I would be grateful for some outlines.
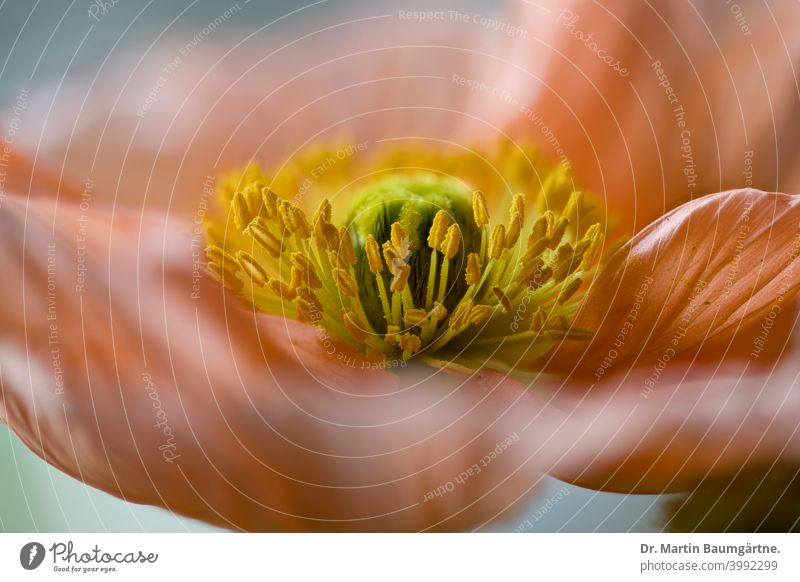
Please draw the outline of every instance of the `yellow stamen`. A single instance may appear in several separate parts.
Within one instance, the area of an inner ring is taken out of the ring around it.
[[[233,214],[234,223],[237,229],[241,231],[249,224],[253,217],[244,196],[241,192],[235,192],[231,206]]]
[[[448,229],[449,222],[449,218],[446,212],[440,209],[436,214],[429,232],[427,241],[430,248],[433,249],[437,249],[441,247]]]
[[[380,274],[383,270],[383,263],[380,254],[380,249],[377,242],[373,236],[369,235],[365,242],[365,249],[370,271],[374,274]]]
[[[315,309],[313,305],[302,299],[298,299],[296,303],[296,315],[299,322],[312,325],[316,325],[321,320],[321,313]]]
[[[243,289],[244,285],[242,281],[236,277],[235,273],[232,273],[216,263],[211,262],[206,265],[206,271],[211,277],[230,291],[237,293]]]
[[[468,322],[473,325],[477,325],[479,324],[490,316],[493,310],[491,306],[485,305],[476,305],[472,307],[469,313]]]
[[[533,225],[529,241],[533,240],[534,241],[539,240],[543,238],[547,235],[548,229],[548,220],[547,216],[540,216]]]
[[[300,252],[295,252],[291,254],[291,264],[297,269],[301,275],[301,282],[312,289],[317,289],[322,287],[322,283],[315,271],[314,267],[308,258]]]
[[[468,323],[470,312],[474,304],[472,299],[470,299],[461,302],[451,316],[450,321],[450,328],[455,331],[457,331]]]
[[[583,197],[583,193],[579,191],[572,192],[562,213],[564,217],[565,217],[574,224],[577,224],[579,220],[579,211]]]
[[[411,326],[416,326],[421,324],[427,320],[429,316],[428,312],[423,309],[409,309],[404,314],[404,322]]]
[[[520,263],[526,263],[540,256],[548,247],[550,243],[550,239],[545,236],[529,243],[527,249],[520,259]]]
[[[550,240],[549,248],[555,248],[560,242],[564,235],[569,224],[569,220],[565,217],[562,216],[553,226],[551,230],[547,233]]]
[[[408,359],[413,354],[420,350],[422,344],[419,336],[408,333],[405,333],[399,336],[398,343],[399,347],[403,350],[403,359]]]
[[[519,193],[514,196],[510,212],[510,216],[513,221],[514,216],[518,215],[521,227],[524,223],[525,215],[525,196],[523,193]]]
[[[365,329],[365,325],[352,310],[342,310],[342,320],[348,332],[359,342],[363,342],[369,335]]]
[[[603,241],[600,209],[590,196],[575,189],[565,165],[548,171],[532,149],[500,148],[482,165],[466,154],[419,156],[419,151],[402,149],[382,159],[376,166],[360,166],[356,158],[344,160],[334,151],[317,149],[292,159],[269,176],[254,164],[219,182],[219,197],[226,209],[221,215],[209,216],[204,224],[208,239],[206,273],[257,310],[296,318],[348,343],[373,361],[439,352],[435,358],[463,357],[476,362],[481,357],[467,352],[525,340],[537,345],[529,352],[542,355],[557,341],[586,339],[590,332],[572,327],[572,320],[595,273]],[[486,198],[499,199],[532,183],[544,175],[539,192],[512,195],[506,223],[492,222]],[[336,216],[349,216],[346,222],[335,221],[332,203],[324,196],[336,192],[338,200],[355,200],[352,210],[337,209]],[[312,175],[321,162],[330,158],[342,160],[309,184],[303,176]],[[352,196],[350,191],[354,176],[377,176]],[[449,277],[456,261],[464,276]],[[435,173],[407,169],[433,167]],[[317,206],[310,221],[305,210]],[[292,201],[280,195],[288,192],[296,196]]]
[[[561,282],[571,271],[574,264],[577,268],[577,263],[574,259],[573,248],[569,243],[563,243],[558,248],[552,265],[553,271],[553,280]]]
[[[399,249],[403,248],[407,241],[407,237],[404,227],[398,222],[396,222],[391,225],[391,241],[393,246],[399,251]]]
[[[390,286],[390,290],[394,293],[400,293],[405,290],[410,274],[411,270],[410,266],[404,264],[396,269],[393,279]]]
[[[480,256],[476,253],[470,253],[468,256],[465,279],[468,285],[473,285],[478,283],[480,279],[482,270]]]
[[[309,289],[305,287],[300,287],[296,289],[297,295],[299,297],[298,301],[303,300],[309,305],[313,307],[320,315],[323,311],[323,305],[314,293]]]
[[[260,286],[265,286],[267,283],[268,277],[262,266],[250,255],[244,251],[239,250],[236,256],[243,270],[255,285]]]
[[[444,320],[447,315],[447,310],[440,302],[436,302],[431,312],[432,317],[440,321]]]
[[[388,325],[386,334],[384,337],[385,342],[390,345],[395,345],[399,342],[399,337],[400,327],[396,325]]]
[[[457,225],[453,224],[447,229],[447,233],[442,242],[440,249],[446,258],[451,259],[458,253],[461,239],[460,231]]]
[[[296,291],[290,287],[290,286],[278,279],[272,278],[268,280],[268,287],[281,299],[289,301],[293,300],[296,296]]]
[[[504,243],[506,248],[513,248],[519,239],[522,226],[522,215],[515,212],[510,221],[507,229]]]
[[[358,286],[355,280],[348,272],[343,269],[338,268],[334,268],[332,272],[334,282],[337,288],[345,295],[349,297],[357,297],[358,291]]]
[[[492,231],[489,254],[490,258],[497,260],[500,259],[505,248],[505,227],[501,224],[497,224]]]
[[[267,217],[273,220],[277,219],[279,214],[278,209],[278,198],[277,194],[267,187],[261,189],[262,201]]]
[[[260,217],[255,217],[246,228],[245,232],[251,236],[262,248],[274,258],[279,258],[284,248],[281,240],[269,231],[269,227],[266,221]]]
[[[473,215],[475,223],[478,227],[482,227],[488,224],[489,220],[489,215],[485,198],[482,192],[476,190],[473,195]]]
[[[563,304],[567,302],[575,293],[579,289],[583,282],[580,278],[576,278],[571,281],[568,285],[561,290],[557,299],[557,304]]]
[[[493,292],[505,313],[509,313],[512,309],[512,305],[510,300],[505,294],[499,286],[494,286],[492,289]]]

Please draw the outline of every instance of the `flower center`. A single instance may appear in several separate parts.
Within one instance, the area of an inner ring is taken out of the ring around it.
[[[434,301],[451,311],[467,290],[466,282],[460,274],[465,269],[467,253],[479,251],[480,231],[472,220],[471,191],[456,180],[427,173],[410,175],[394,174],[366,186],[357,194],[347,221],[349,231],[356,253],[355,276],[359,284],[359,298],[364,306],[368,321],[374,329],[386,334],[389,325],[397,325],[397,318],[389,317],[381,303],[373,301],[385,289],[390,288],[397,278],[407,278],[399,296],[401,310],[432,309]],[[369,260],[377,254],[383,254],[383,261]],[[451,263],[459,267],[450,270]]]
[[[464,162],[464,154],[452,156],[397,150],[368,166],[373,172],[356,171],[351,160],[330,177],[331,169],[319,173],[318,154],[283,167],[272,178],[253,165],[221,184],[220,194],[229,216],[207,219],[207,272],[260,311],[296,318],[349,342],[372,359],[391,357],[407,359],[416,354],[448,360],[474,360],[478,352],[506,344],[523,348],[527,355],[542,356],[558,341],[587,339],[591,333],[571,326],[586,280],[593,275],[603,238],[596,208],[574,189],[565,166],[549,171],[542,180],[542,168],[526,157],[529,171],[518,155],[508,174],[497,180],[497,163],[510,161],[499,154],[486,171]],[[505,221],[490,215],[487,199],[509,198]],[[308,193],[320,196],[311,218],[303,207]],[[509,186],[537,185],[535,195],[508,192]],[[285,184],[296,199],[285,199],[272,188]],[[344,210],[344,220],[335,220],[333,200],[337,201],[337,217]],[[370,180],[352,178],[367,174]]]

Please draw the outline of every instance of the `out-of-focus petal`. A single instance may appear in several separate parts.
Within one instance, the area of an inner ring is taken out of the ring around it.
[[[12,147],[6,145],[3,157],[2,170],[2,179],[0,183],[0,192],[27,192],[32,196],[55,196],[65,201],[79,201],[81,196],[85,192],[84,188],[59,174],[50,166],[43,164],[35,164],[31,158]]]
[[[77,478],[130,501],[153,504],[228,527],[249,529],[366,530],[458,529],[478,525],[501,514],[535,486],[539,474],[515,432],[537,407],[513,380],[489,373],[467,377],[429,369],[367,369],[342,347],[320,338],[314,327],[256,314],[225,298],[217,286],[194,278],[198,249],[184,223],[145,214],[116,213],[39,199],[28,201],[8,195],[0,212],[3,243],[0,266],[6,275],[0,311],[0,367],[2,383],[0,415],[36,454]],[[492,469],[461,475],[489,454]]]
[[[534,24],[547,32],[516,39],[517,48],[512,60],[531,73],[526,84],[514,91],[525,107],[515,127],[519,135],[534,136],[553,159],[569,158],[580,181],[606,199],[609,213],[633,232],[667,211],[697,196],[748,185],[770,191],[799,192],[796,138],[800,122],[800,89],[796,72],[800,66],[800,6],[795,2],[749,5],[707,2],[674,2],[652,3],[629,0],[618,2],[576,0],[557,3],[514,2],[516,22]]]
[[[317,142],[365,142],[366,155],[382,146],[378,140],[408,137],[427,145],[454,134],[492,136],[505,126],[510,112],[497,110],[489,97],[454,81],[454,77],[481,80],[486,69],[497,66],[493,56],[505,46],[505,36],[478,26],[447,21],[421,22],[404,17],[392,6],[366,5],[356,12],[317,14],[313,8],[304,11],[302,21],[293,16],[252,35],[229,36],[222,29],[189,49],[180,33],[146,47],[128,47],[124,53],[114,54],[99,68],[71,74],[64,82],[32,91],[24,125],[17,137],[18,146],[36,157],[37,163],[49,165],[80,183],[91,177],[97,191],[126,205],[171,209],[190,216],[207,197],[208,183],[253,159],[272,165]]]
[[[704,197],[685,204],[656,221],[640,232],[609,260],[593,283],[578,313],[575,326],[596,332],[586,344],[568,343],[550,357],[550,365],[563,370],[594,374],[599,379],[612,371],[696,356],[699,351],[717,351],[719,356],[725,355],[737,330],[790,303],[800,287],[800,197],[752,190],[737,190]]]
[[[797,340],[798,314],[796,303],[774,318],[765,318],[763,325],[742,334],[742,340],[756,346],[762,341],[774,342],[782,354],[779,360],[767,366],[759,366],[758,355],[714,365],[672,362],[664,368],[649,367],[615,374],[598,383],[588,380],[580,387],[577,382],[562,390],[551,401],[563,410],[560,418],[551,419],[552,427],[542,446],[550,460],[543,463],[557,477],[591,488],[622,492],[657,493],[689,490],[707,478],[734,473],[744,466],[770,464],[784,460],[794,463],[800,461],[800,433],[796,425],[800,412],[800,375],[797,364],[800,353]],[[784,319],[795,331],[791,341],[765,331],[775,325],[775,319]]]

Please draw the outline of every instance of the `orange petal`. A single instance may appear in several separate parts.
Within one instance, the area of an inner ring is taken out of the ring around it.
[[[489,373],[468,377],[425,368],[362,369],[360,361],[309,326],[248,311],[204,279],[193,279],[197,251],[186,224],[145,214],[116,213],[7,196],[0,214],[3,241],[0,266],[6,275],[0,307],[0,369],[2,376],[0,415],[30,448],[50,463],[89,484],[133,502],[152,504],[223,526],[253,530],[377,530],[458,529],[478,525],[507,511],[538,482],[539,473],[516,433],[532,415],[505,413],[517,401],[522,410],[535,404],[513,380]],[[489,454],[492,469],[460,476]]]
[[[17,136],[17,146],[37,155],[37,163],[50,166],[81,183],[92,177],[95,190],[132,207],[170,208],[190,217],[207,198],[208,182],[252,159],[271,165],[319,141],[345,140],[364,143],[368,152],[379,147],[381,139],[414,138],[427,144],[456,133],[490,135],[503,125],[493,100],[453,80],[454,74],[467,79],[483,79],[485,70],[497,65],[492,55],[500,51],[505,37],[477,26],[451,22],[415,22],[373,10],[346,18],[314,15],[293,26],[290,20],[248,39],[213,35],[187,52],[184,41],[176,38],[159,41],[145,51],[132,50],[57,84],[32,90],[24,125]]]
[[[517,2],[516,21],[544,28],[547,33],[516,39],[515,63],[531,72],[526,85],[516,89],[528,105],[515,127],[518,134],[536,137],[550,157],[571,159],[578,179],[607,200],[609,214],[632,233],[667,211],[695,197],[742,186],[788,192],[800,191],[796,139],[800,108],[796,73],[800,59],[800,5],[793,3],[742,7],[733,4],[699,3],[688,7],[677,3],[644,3],[632,0],[622,2],[573,0],[556,7],[546,4]]]
[[[608,261],[589,290],[576,319],[575,326],[595,331],[595,337],[584,345],[566,344],[549,359],[549,366],[592,374],[599,380],[613,371],[626,370],[633,366],[664,368],[678,357],[692,358],[701,350],[724,357],[737,330],[788,304],[800,288],[800,268],[796,265],[800,251],[800,197],[752,190],[737,190],[704,197],[684,205],[658,220],[639,233]]]
[[[797,420],[800,416],[800,382],[797,365],[800,355],[798,331],[798,311],[796,304],[779,315],[795,329],[791,343],[770,335],[770,340],[779,344],[781,358],[768,368],[758,367],[754,358],[715,365],[677,362],[661,373],[661,382],[653,391],[647,386],[653,370],[644,368],[617,375],[590,389],[587,381],[585,390],[563,389],[552,401],[562,408],[561,416],[552,420],[551,434],[542,436],[548,470],[557,477],[591,488],[618,492],[657,493],[685,491],[714,476],[735,473],[748,464],[800,461],[800,433]]]
[[[56,196],[65,201],[79,201],[81,196],[86,190],[58,173],[45,164],[35,164],[34,160],[11,146],[4,144],[0,157],[0,193],[11,192],[29,192],[31,196]]]

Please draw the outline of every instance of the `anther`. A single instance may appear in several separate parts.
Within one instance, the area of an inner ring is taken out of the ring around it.
[[[314,293],[309,288],[305,287],[297,287],[296,292],[298,297],[298,301],[304,301],[313,307],[321,314],[323,311],[323,307],[320,301]]]
[[[400,327],[395,325],[387,325],[387,331],[384,337],[385,342],[390,345],[395,345],[398,343],[400,331]]]
[[[314,240],[318,247],[323,250],[336,250],[339,243],[338,231],[334,225],[329,222],[318,222],[314,229]]]
[[[237,277],[235,273],[225,269],[217,263],[209,262],[206,266],[206,271],[211,277],[230,291],[237,293],[243,289],[244,285],[242,281]]]
[[[403,350],[403,357],[407,359],[411,355],[421,349],[421,340],[419,336],[409,333],[405,333],[399,336],[398,343],[399,347]]]
[[[398,222],[394,222],[391,226],[391,242],[395,249],[402,249],[407,242],[407,236],[405,230],[402,225]]]
[[[488,224],[489,220],[489,215],[485,198],[482,192],[476,190],[473,195],[473,214],[475,222],[478,227],[482,227]]]
[[[577,268],[577,261],[574,260],[573,249],[569,243],[562,243],[556,251],[552,265],[553,271],[553,279],[558,282],[563,281],[571,271],[574,264]]]
[[[505,247],[511,249],[517,242],[521,233],[522,223],[522,216],[518,213],[514,213],[509,223],[505,238]]]
[[[550,240],[549,248],[555,248],[560,242],[564,235],[569,224],[569,221],[566,217],[562,216],[553,226],[551,230],[549,231],[548,236]]]
[[[527,286],[532,289],[536,289],[540,287],[550,280],[553,272],[551,267],[546,266],[537,270],[532,274],[527,283]]]
[[[476,305],[469,311],[468,322],[469,324],[478,325],[492,314],[493,308],[487,305]]]
[[[357,260],[350,235],[348,231],[344,226],[339,229],[339,237],[340,243],[339,254],[346,265],[351,266],[356,264]]]
[[[547,319],[547,313],[540,306],[533,315],[530,327],[530,331],[539,332],[543,331],[545,327]]]
[[[521,227],[524,223],[525,217],[525,196],[523,193],[519,193],[514,196],[511,207],[510,212],[510,216],[513,221],[515,215],[519,215],[520,225]]]
[[[557,304],[563,304],[567,302],[575,293],[579,289],[583,282],[580,278],[574,279],[563,288],[559,295],[557,299]]]
[[[410,309],[405,311],[403,318],[405,323],[411,326],[416,326],[421,324],[429,318],[429,314],[425,310],[421,309]]]
[[[321,318],[321,313],[314,308],[310,303],[302,299],[298,299],[296,303],[296,312],[298,321],[315,326]]]
[[[247,202],[242,192],[236,192],[233,197],[231,207],[233,214],[234,224],[239,231],[243,231],[253,218],[253,216],[247,204]]]
[[[480,281],[481,273],[481,265],[480,256],[476,253],[470,253],[467,258],[467,264],[465,278],[468,285],[472,285],[476,284]]]
[[[452,224],[448,229],[440,248],[441,252],[449,259],[451,259],[457,254],[460,244],[461,237],[460,234],[460,230],[457,224]]]
[[[299,252],[291,253],[291,264],[302,274],[301,278],[304,284],[313,289],[317,289],[322,287],[322,283],[316,273],[314,267],[306,256]]]
[[[265,286],[268,280],[268,276],[262,266],[252,256],[245,252],[240,250],[237,253],[236,257],[243,270],[254,284],[258,286]]]
[[[343,269],[335,268],[332,271],[333,280],[337,288],[345,295],[352,298],[357,297],[358,293],[358,285],[351,275]]]
[[[235,257],[220,247],[211,245],[206,248],[206,254],[209,260],[220,265],[224,269],[235,268],[238,266],[238,262]]]
[[[266,252],[274,258],[279,258],[283,250],[282,241],[269,231],[268,223],[261,217],[255,217],[245,229],[245,233],[250,235]]]
[[[468,323],[470,312],[474,304],[473,299],[468,299],[459,303],[449,320],[449,327],[454,331],[458,331]]]
[[[278,217],[278,198],[277,194],[265,186],[261,191],[262,200],[266,215],[271,219],[274,220]]]
[[[369,336],[365,329],[365,325],[360,320],[352,310],[343,310],[341,314],[343,323],[348,331],[357,341],[362,342]]]
[[[435,318],[439,321],[443,321],[447,316],[448,311],[441,303],[435,302],[431,311],[431,316]]]
[[[495,259],[500,259],[505,248],[505,228],[502,224],[498,224],[493,229],[490,242],[489,253],[490,258]]]
[[[492,290],[495,296],[502,307],[503,311],[508,314],[512,309],[512,305],[510,300],[505,294],[499,286],[493,286]]]
[[[529,239],[529,242],[541,239],[545,237],[547,233],[548,229],[548,221],[547,216],[540,216],[533,225]]]
[[[433,249],[438,249],[442,244],[445,238],[449,223],[449,218],[446,212],[440,209],[435,215],[430,229],[427,241],[430,248]]]
[[[374,274],[380,274],[383,270],[383,263],[381,259],[380,250],[379,246],[374,236],[370,234],[365,241],[365,250],[370,271]]]
[[[295,290],[281,280],[272,277],[268,282],[268,286],[272,292],[282,299],[292,301],[296,296]]]
[[[396,293],[402,292],[405,288],[410,275],[411,269],[409,265],[404,264],[395,269],[394,273],[394,277],[391,283],[390,288],[391,292]]]
[[[550,241],[546,236],[535,241],[530,242],[525,252],[520,259],[520,262],[526,263],[538,257],[548,248]]]
[[[568,200],[562,212],[563,216],[577,224],[581,202],[582,202],[583,193],[580,191],[573,191]]]

